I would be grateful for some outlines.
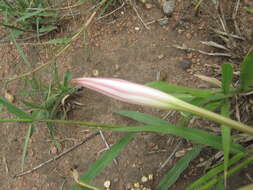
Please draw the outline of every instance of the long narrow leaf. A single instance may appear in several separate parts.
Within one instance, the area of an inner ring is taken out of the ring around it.
[[[230,89],[230,86],[232,82],[233,76],[233,70],[231,64],[223,64],[222,67],[222,88],[225,94],[228,94]]]
[[[125,110],[116,110],[118,111],[113,111],[113,112],[121,115],[132,119],[140,122],[145,124],[152,125],[166,125],[169,123],[166,121],[153,116],[138,112]]]
[[[230,176],[241,169],[252,163],[253,163],[253,156],[241,162],[232,168],[228,170],[228,177]],[[197,189],[200,190],[208,190],[218,183],[222,181],[223,179],[224,181],[224,175],[217,177],[213,179],[206,184],[202,186],[199,188]]]
[[[112,162],[114,158],[118,156],[119,154],[123,149],[130,141],[136,134],[137,133],[130,133],[124,137],[115,144],[104,154],[93,164],[90,167],[80,178],[81,183],[82,181],[88,183],[95,177],[108,165]],[[88,190],[87,188],[81,187],[76,185],[72,187],[71,190]]]
[[[242,91],[248,90],[248,89],[253,82],[253,48],[245,57],[243,63],[241,64],[240,73],[240,86]]]
[[[172,169],[170,169],[160,182],[158,186],[154,189],[157,190],[166,190],[174,184],[177,180],[181,174],[188,166],[190,162],[198,156],[201,151],[203,147],[202,145],[197,145],[182,158],[174,165]]]
[[[142,131],[151,132],[174,135],[180,137],[202,144],[209,146],[210,146],[216,149],[223,150],[221,137],[212,134],[201,130],[188,128],[184,127],[175,126],[171,124],[166,124],[168,125],[148,125],[140,126],[128,127],[110,128],[110,130],[117,131],[138,132],[144,132]],[[231,146],[231,152],[234,153],[238,153],[244,151],[244,149],[241,145],[233,143]]]
[[[231,128],[223,125],[221,126],[222,140],[224,155],[224,174],[225,184],[226,182],[227,172],[228,168],[229,156],[230,152],[231,136]],[[229,102],[227,99],[221,109],[221,115],[227,117],[229,117]]]
[[[205,97],[211,95],[209,94],[213,94],[218,91],[210,90],[203,90],[190,88],[174,85],[169,84],[165,82],[159,81],[155,81],[153,82],[147,83],[146,85],[150,87],[154,88],[167,93],[183,93],[190,94],[197,97]]]
[[[114,130],[118,130],[125,131],[123,130],[132,131],[147,131],[161,133],[170,134],[178,136],[201,144],[205,144],[221,150],[223,150],[222,145],[221,137],[212,134],[198,129],[194,129],[190,128],[176,126],[158,118],[156,118],[147,114],[137,112],[127,111],[116,111],[116,113],[130,118],[135,120],[150,125],[148,126],[132,127],[113,129]],[[236,153],[237,153],[244,150],[244,148],[240,145],[232,142],[231,147],[231,152]]]
[[[224,167],[223,164],[221,164],[207,172],[206,174],[202,176],[197,180],[187,187],[186,190],[193,190],[198,189],[198,186],[199,188],[201,184],[204,184],[208,182],[212,178],[218,174],[223,171]],[[229,161],[229,166],[230,166],[234,164],[240,160],[248,154],[245,153],[239,153],[232,157]]]
[[[28,129],[27,132],[24,143],[22,155],[21,160],[21,167],[23,171],[23,167],[25,162],[28,149],[29,142],[30,138],[32,135],[34,128],[33,124],[30,124]]]
[[[1,104],[7,108],[9,112],[10,112],[15,115],[21,119],[33,119],[33,117],[19,108],[12,104],[4,98],[2,97],[0,97],[0,104]]]

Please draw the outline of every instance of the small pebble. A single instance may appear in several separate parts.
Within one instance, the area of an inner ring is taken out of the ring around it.
[[[139,186],[141,185],[137,182],[138,183],[134,183],[134,187],[137,188],[141,187]]]
[[[54,146],[50,149],[50,153],[53,154],[57,154],[58,151],[56,147]]]
[[[164,19],[158,21],[158,22],[160,26],[164,26],[168,24],[169,23],[169,19],[168,18],[164,18]]]
[[[148,177],[149,180],[153,180],[153,174],[149,174]]]
[[[159,56],[158,54],[158,58],[160,61],[163,57],[164,59],[164,54],[160,54]]]
[[[189,68],[190,70],[190,68],[192,64],[192,62],[188,60],[184,60],[180,62],[180,66],[182,70],[187,71]]]
[[[92,73],[94,77],[97,77],[99,75],[99,71],[97,70],[93,70]]]
[[[15,99],[13,95],[7,90],[6,90],[4,94],[5,98],[11,103],[13,103]]]
[[[189,33],[188,34],[187,32],[186,37],[189,41],[192,37],[193,36]]]
[[[177,151],[175,154],[175,157],[178,157],[176,158],[184,156],[186,152],[186,150],[179,150],[181,151]]]
[[[138,27],[133,28],[137,31],[139,31],[141,29]]]
[[[150,9],[154,7],[153,6],[151,3],[145,3],[145,7],[146,9]]]
[[[173,0],[167,0],[169,1],[165,1],[163,4],[163,11],[166,15],[170,16],[174,11],[175,7],[175,1]]]
[[[149,179],[145,176],[142,176],[141,181],[143,183],[147,182],[148,180]]]
[[[118,71],[119,69],[119,65],[117,63],[115,66],[115,70]]]
[[[104,183],[104,187],[107,189],[109,189],[111,184],[112,183],[108,180],[107,179]]]

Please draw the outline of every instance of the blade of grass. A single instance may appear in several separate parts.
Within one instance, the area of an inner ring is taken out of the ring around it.
[[[210,179],[214,177],[218,174],[222,172],[224,168],[224,164],[222,163],[216,167],[207,172],[206,174],[202,176],[197,180],[195,181],[186,188],[186,190],[193,190],[198,189],[201,184],[207,183]],[[229,162],[229,166],[233,165],[234,164],[243,158],[247,155],[247,154],[243,152],[238,154],[237,154],[230,159]]]
[[[225,190],[225,187],[223,181],[222,181],[216,185],[215,190]]]
[[[227,183],[227,174],[229,158],[230,149],[231,139],[231,130],[228,126],[222,125],[221,128],[222,140],[224,155],[224,183],[225,187]],[[224,94],[228,94],[230,90],[230,87],[232,83],[233,75],[233,70],[231,64],[223,64],[222,67],[222,87]],[[230,104],[228,99],[226,99],[225,101],[224,99],[224,103],[221,108],[221,115],[225,117],[229,117]]]
[[[247,55],[245,57],[242,64],[241,63],[240,74],[240,85],[241,91],[245,91],[249,89],[250,85],[252,85],[253,81],[253,49],[251,49]]]
[[[253,156],[251,156],[251,157],[243,161],[232,168],[228,170],[228,175],[227,175],[228,177],[235,173],[241,169],[245,167],[253,162]],[[213,179],[206,184],[200,187],[198,190],[208,190],[216,184],[223,180],[224,180],[224,175],[217,177]]]
[[[161,134],[168,134],[173,135],[187,139],[197,143],[202,144],[209,146],[210,146],[216,149],[223,150],[221,137],[212,134],[201,130],[183,127],[176,126],[169,124],[165,125],[159,125],[161,126],[156,125],[152,126],[152,125],[137,126],[125,127],[111,128],[109,129],[114,131],[141,132],[153,132]],[[241,145],[233,143],[232,145],[231,143],[231,153],[238,153],[243,151],[244,149]]]
[[[129,133],[115,144],[105,153],[94,163],[90,166],[90,167],[80,178],[80,182],[83,182],[88,183],[95,177],[108,165],[112,162],[114,158],[116,158],[123,149],[137,133]],[[72,187],[71,190],[87,190],[87,188],[81,187],[76,185]]]
[[[162,179],[158,185],[155,189],[156,190],[166,190],[172,186],[177,180],[180,176],[183,171],[187,168],[190,162],[198,156],[201,151],[203,147],[202,145],[197,145],[182,158],[178,161],[176,163],[173,167],[174,168],[170,169]]]
[[[166,121],[158,118],[144,113],[132,111],[124,110],[116,110],[118,111],[113,111],[113,112],[118,114],[132,119],[140,122],[145,124],[152,125],[166,125],[169,123]]]
[[[21,119],[31,119],[32,121],[33,117],[32,116],[22,110],[6,100],[5,98],[1,97],[0,98],[0,104],[1,104],[7,108],[9,112],[15,115]]]
[[[25,63],[26,63],[29,68],[31,68],[31,66],[30,62],[29,62],[27,57],[20,46],[17,42],[15,38],[13,36],[12,40],[16,47],[18,51],[18,52],[22,58]]]
[[[168,84],[168,83],[160,81],[155,81],[145,84],[148,86],[170,94],[173,93],[181,93],[190,94],[197,97],[204,97],[208,96],[217,92],[217,90],[204,90],[189,88],[181,86]]]
[[[231,128],[230,128],[226,126],[222,125],[221,128],[222,138],[222,142],[224,154],[224,182],[226,187],[227,178],[227,174],[229,159],[230,150],[231,138]],[[230,101],[226,100],[223,105],[221,109],[221,115],[227,117],[229,117],[229,102]]]
[[[34,125],[32,124],[30,124],[28,129],[27,132],[24,143],[23,150],[21,158],[21,167],[23,172],[23,168],[25,163],[26,157],[28,150],[29,141],[33,133],[34,127]]]
[[[201,144],[206,144],[210,145],[214,147],[215,141],[217,142],[221,140],[220,137],[211,134],[197,129],[193,129],[184,127],[180,127],[173,125],[169,124],[168,122],[155,117],[151,116],[147,114],[131,111],[114,111],[114,112],[126,117],[130,118],[145,124],[162,126],[161,129],[157,127],[157,130],[154,130],[151,125],[149,129],[148,127],[147,130],[150,130],[154,132],[170,133],[187,139],[192,140]],[[242,150],[244,148],[238,144],[233,143],[234,148],[236,147]],[[205,136],[203,140],[201,140],[201,135]],[[220,146],[216,144],[215,147],[219,147],[220,150]],[[145,125],[143,129],[144,131],[145,129]],[[164,127],[164,131],[163,129],[162,127]],[[200,142],[202,141],[203,143]]]
[[[166,134],[170,134],[191,140],[200,144],[204,144],[213,147],[217,149],[222,150],[222,144],[221,137],[215,135],[201,130],[188,128],[184,127],[181,127],[170,124],[164,125],[154,125],[134,126],[130,127],[115,125],[87,122],[79,121],[61,120],[57,120],[43,119],[39,120],[29,119],[2,119],[0,122],[36,122],[34,121],[40,122],[44,122],[57,123],[71,125],[80,125],[88,127],[102,127],[102,129],[107,130],[121,131],[128,132],[144,132],[142,131],[161,133]],[[240,145],[235,143],[231,143],[231,153],[236,153],[241,152],[246,150]]]
[[[233,75],[233,70],[231,64],[223,64],[222,67],[222,87],[224,94],[228,94],[230,90],[230,87],[232,83]]]

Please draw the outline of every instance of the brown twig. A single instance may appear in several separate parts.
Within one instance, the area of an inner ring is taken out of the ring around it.
[[[84,139],[79,143],[73,146],[65,151],[54,157],[42,163],[31,169],[21,173],[19,173],[13,176],[14,178],[23,176],[31,173],[52,162],[57,160],[63,156],[77,148],[90,140],[101,133],[97,132],[95,133],[94,133],[90,135]]]
[[[178,140],[180,141],[177,143],[177,145],[173,151],[169,156],[163,163],[158,170],[159,171],[161,171],[167,164],[175,154],[182,144],[182,140]]]
[[[188,51],[193,51],[197,52],[201,54],[212,56],[216,56],[227,57],[232,57],[232,55],[228,53],[217,53],[219,52],[215,53],[207,52],[200,50],[192,48],[189,48],[177,45],[172,45],[171,47],[173,47],[177,49]],[[167,46],[169,47],[171,46]]]
[[[137,16],[140,20],[141,22],[148,31],[150,29],[147,25],[143,20],[139,13],[138,12],[135,5],[131,2],[131,5]]]
[[[125,6],[125,2],[123,2],[119,7],[109,13],[104,15],[97,18],[96,21],[100,20],[101,19],[105,18],[111,15],[121,9]]]

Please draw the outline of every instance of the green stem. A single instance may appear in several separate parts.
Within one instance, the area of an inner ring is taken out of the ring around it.
[[[253,156],[243,161],[239,164],[229,170],[228,171],[227,175],[228,177],[230,176],[241,169],[245,167],[249,164],[253,162]],[[224,178],[223,174],[222,176],[220,176],[216,178],[213,179],[206,184],[197,190],[205,190],[209,189],[214,185],[218,183],[220,181],[224,179]]]
[[[202,117],[213,121],[218,123],[235,129],[239,131],[247,133],[251,135],[253,135],[253,127],[251,127],[242,123],[235,121],[220,115],[202,108],[198,107],[188,103],[181,101],[181,103],[174,107],[178,110],[184,112],[188,112]]]
[[[23,122],[27,123],[38,122],[43,122],[54,123],[67,124],[80,125],[90,127],[99,127],[112,128],[127,127],[125,126],[114,125],[98,123],[88,122],[80,121],[64,120],[57,120],[43,119],[39,120],[33,119],[3,119],[5,120],[0,120],[0,123],[11,122]]]

